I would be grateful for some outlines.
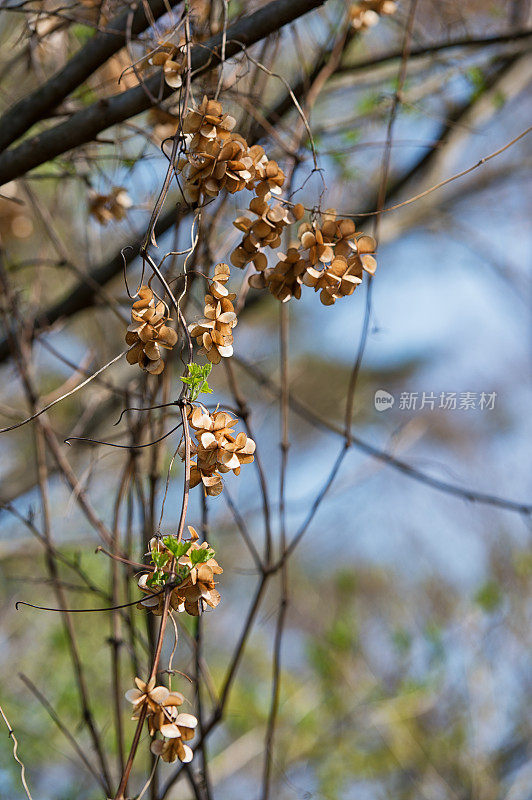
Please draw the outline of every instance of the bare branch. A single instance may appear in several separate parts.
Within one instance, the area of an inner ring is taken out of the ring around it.
[[[126,31],[131,36],[136,36],[150,26],[152,19],[157,19],[168,12],[168,7],[178,5],[177,0],[152,0],[149,7],[151,13],[148,18],[145,5],[140,2],[135,11],[128,8],[108,23],[105,29],[99,32],[69,60],[65,66],[45,83],[13,105],[0,119],[0,153],[36,123],[41,120],[88,78],[106,61],[123,47],[126,41]]]

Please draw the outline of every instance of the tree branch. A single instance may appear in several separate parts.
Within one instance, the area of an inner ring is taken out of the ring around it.
[[[112,56],[123,47],[128,36],[136,36],[151,25],[147,17],[144,6],[141,2],[135,12],[130,7],[113,19],[105,29],[96,35],[70,59],[66,65],[47,81],[32,92],[15,103],[0,119],[0,153],[50,112],[89,77]],[[155,20],[168,12],[169,6],[176,5],[179,0],[152,0],[149,11]]]
[[[500,35],[477,38],[468,37],[416,47],[411,49],[409,60],[451,49],[471,47],[477,48],[488,47],[522,41],[532,37],[532,28],[521,31]],[[343,64],[337,69],[336,74],[342,74],[360,71],[382,65],[390,61],[401,59],[402,51],[399,49],[350,64]]]

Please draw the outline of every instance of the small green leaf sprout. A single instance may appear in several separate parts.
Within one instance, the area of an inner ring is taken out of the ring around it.
[[[152,552],[151,559],[155,567],[155,569],[151,577],[145,583],[152,588],[164,585],[164,577],[165,577],[163,569],[170,557],[167,553]]]
[[[193,403],[197,399],[200,393],[212,393],[212,389],[209,386],[207,380],[212,368],[212,364],[208,363],[204,365],[197,364],[192,361],[188,366],[188,375],[185,377],[181,377],[181,381],[190,388],[190,399]]]

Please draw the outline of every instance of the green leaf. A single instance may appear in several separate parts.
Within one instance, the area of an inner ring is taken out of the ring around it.
[[[327,633],[327,640],[334,650],[341,652],[347,652],[351,650],[355,647],[357,638],[356,628],[352,619],[347,618],[336,619]]]
[[[368,114],[374,111],[381,103],[383,99],[382,93],[373,91],[368,93],[360,100],[358,104],[357,109],[360,114]]]
[[[517,554],[514,559],[515,574],[521,578],[529,578],[532,574],[532,552],[525,551]]]
[[[156,567],[160,569],[166,565],[169,560],[168,554],[164,553],[153,552],[151,556],[152,560]]]
[[[473,66],[467,70],[466,75],[467,80],[468,80],[473,88],[472,98],[475,99],[479,97],[486,89],[486,82],[484,72],[477,66]]]
[[[163,538],[163,543],[172,554],[178,559],[184,555],[185,555],[190,546],[190,542],[178,541],[176,537],[171,536],[167,536]]]
[[[406,655],[410,651],[412,644],[412,638],[409,632],[404,628],[399,628],[394,631],[393,636],[393,641],[394,645],[398,652],[402,655]]]
[[[192,550],[190,554],[191,561],[194,565],[208,561],[210,558],[214,557],[215,553],[212,548],[204,548],[202,549]]]
[[[445,657],[445,650],[441,628],[435,621],[430,621],[426,624],[424,632],[425,638],[432,652],[430,657],[432,663],[439,663],[443,661]]]
[[[506,102],[506,96],[503,91],[499,90],[496,90],[493,96],[493,104],[496,109],[499,110],[505,106]]]
[[[180,378],[183,383],[190,387],[190,400],[192,401],[196,400],[200,393],[213,393],[207,382],[207,379],[212,369],[212,365],[210,362],[204,365],[196,364],[195,362],[191,362],[188,366],[188,375]]]
[[[359,128],[353,128],[343,132],[342,139],[348,144],[353,144],[357,143],[360,139],[361,134]]]
[[[164,583],[164,572],[156,570],[151,577],[147,579],[146,584],[148,586],[151,588],[156,588],[161,587]]]
[[[177,569],[176,574],[176,584],[179,585],[189,576],[190,572],[190,568],[186,566],[182,566]]]
[[[74,97],[78,100],[85,106],[91,105],[99,100],[94,90],[85,85],[82,85],[75,90],[72,95]]]

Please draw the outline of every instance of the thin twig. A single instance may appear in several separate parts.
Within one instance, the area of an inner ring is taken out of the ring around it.
[[[25,768],[24,764],[18,755],[18,742],[13,729],[1,705],[0,706],[0,713],[8,730],[8,733],[13,742],[13,758],[20,765],[21,781],[28,800],[32,800],[32,797],[26,781]]]
[[[128,351],[123,351],[85,380],[69,391],[65,393],[24,420],[8,427],[0,429],[0,434],[14,430],[22,426],[35,419],[56,405],[77,392],[97,377],[110,366],[121,358]]]

